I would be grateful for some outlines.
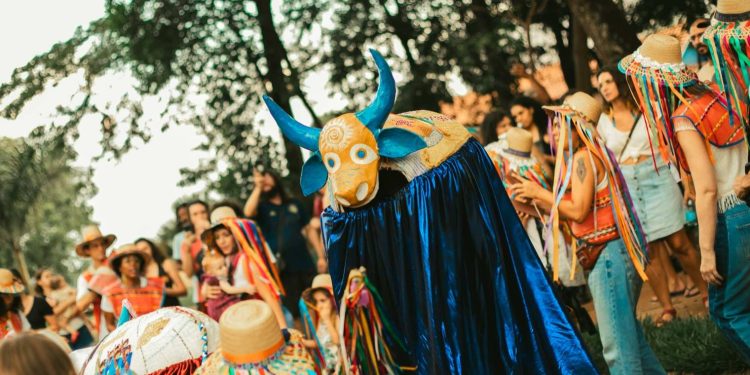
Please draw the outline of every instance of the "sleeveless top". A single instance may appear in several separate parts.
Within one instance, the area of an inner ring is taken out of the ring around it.
[[[593,207],[586,217],[583,222],[579,223],[571,220],[570,225],[571,230],[574,237],[590,244],[603,244],[620,237],[616,226],[609,187],[608,178],[605,176],[603,180],[597,184],[596,189]],[[571,192],[567,192],[563,198],[567,200],[571,200]]]
[[[612,119],[607,114],[602,114],[599,119],[597,127],[597,131],[604,140],[606,145],[614,154],[618,158],[618,162],[630,159],[636,159],[642,156],[651,156],[651,144],[658,145],[658,139],[652,139],[649,143],[649,135],[647,131],[645,120],[643,116],[639,116],[638,121],[634,124],[634,128],[629,142],[627,141],[630,131],[622,131],[617,129]]]
[[[136,315],[140,316],[156,310],[161,307],[164,294],[164,282],[159,278],[148,278],[145,286],[137,288],[125,288],[122,282],[115,283],[109,286],[105,289],[103,294],[108,297],[112,305],[115,317],[119,316],[121,312],[123,302],[126,298],[132,306]]]

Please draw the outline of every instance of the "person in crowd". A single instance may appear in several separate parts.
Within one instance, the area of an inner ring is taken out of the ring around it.
[[[180,254],[179,259],[182,263],[182,268],[185,273],[190,276],[200,272],[200,254],[203,249],[203,245],[200,240],[200,237],[209,224],[208,212],[209,208],[208,204],[200,200],[195,200],[187,205],[191,232],[186,230],[180,248]]]
[[[141,252],[149,255],[149,260],[145,266],[145,278],[161,278],[165,286],[165,297],[163,307],[174,306],[181,306],[178,297],[187,295],[187,290],[179,274],[179,268],[177,264],[173,259],[167,258],[159,247],[150,240],[144,238],[140,238],[135,241],[135,245]]]
[[[692,22],[689,28],[689,37],[691,46],[696,50],[698,59],[697,64],[697,72],[699,80],[706,82],[706,81],[710,82],[714,81],[714,66],[709,55],[709,50],[703,39],[703,34],[710,25],[710,20],[703,18],[698,18]]]
[[[551,97],[547,91],[532,74],[529,73],[524,65],[520,63],[516,63],[511,66],[510,74],[516,79],[516,84],[519,89],[522,90],[522,94],[531,98],[542,104],[547,104],[551,102]]]
[[[280,326],[286,327],[287,323],[280,302],[283,291],[270,251],[266,246],[263,236],[253,222],[248,220],[238,219],[235,212],[229,207],[223,206],[212,210],[212,226],[204,232],[202,239],[211,255],[204,258],[204,268],[212,273],[204,276],[200,294],[214,315],[221,315],[235,300],[230,294],[241,294],[241,299],[262,299],[272,308]],[[220,259],[224,267],[217,263]]]
[[[17,296],[25,291],[25,286],[16,278],[10,270],[0,268],[0,341],[12,336],[31,329],[30,325],[22,311],[21,301]]]
[[[76,306],[76,290],[68,285],[64,278],[47,268],[41,268],[35,273],[36,287],[36,294],[41,297],[45,298],[53,309],[57,321],[58,333],[67,340],[72,349],[75,350],[90,346],[94,340],[90,330],[94,327],[85,315],[77,312]]]
[[[543,164],[545,171],[550,172],[554,169],[554,165],[555,161],[551,154],[547,124],[547,119],[541,106],[538,102],[533,99],[526,97],[518,97],[511,102],[510,111],[516,125],[532,133],[535,148],[534,149],[533,156]]]
[[[581,266],[589,270],[588,282],[592,295],[605,359],[611,374],[666,374],[647,342],[636,315],[636,305],[644,276],[643,263],[646,242],[637,229],[637,217],[628,200],[623,180],[614,161],[596,132],[595,125],[602,111],[599,101],[579,91],[567,98],[561,107],[544,107],[553,113],[553,136],[558,154],[555,175],[554,190],[550,191],[528,180],[510,186],[517,199],[534,202],[541,207],[550,211],[554,242],[559,220],[568,220],[573,234],[579,241],[577,253]]]
[[[172,258],[179,262],[180,256],[180,249],[186,233],[193,231],[188,210],[188,205],[185,203],[180,203],[175,209],[175,218],[177,233],[173,236],[171,246]]]
[[[314,195],[312,216],[310,220],[309,224],[306,228],[306,237],[310,243],[310,247],[314,249],[316,253],[325,256],[325,247],[323,237],[321,219],[321,214],[330,204],[324,188],[323,188]],[[317,271],[319,274],[328,272],[327,257],[325,263],[318,262],[317,267]]]
[[[77,296],[76,313],[83,313],[91,306],[93,306],[93,318],[97,339],[101,339],[108,333],[107,326],[103,318],[101,308],[101,289],[118,279],[106,263],[106,252],[116,239],[114,234],[103,235],[98,226],[90,225],[82,230],[82,241],[75,246],[76,253],[79,257],[88,258],[91,263],[78,277],[76,285]]]
[[[67,354],[59,345],[43,334],[30,332],[20,334],[3,341],[0,345],[0,373],[6,375],[34,375],[43,374],[72,375],[76,374],[71,361]]]
[[[316,273],[315,265],[309,252],[304,234],[308,233],[304,229],[311,220],[300,201],[289,198],[281,185],[281,181],[278,175],[268,171],[262,172],[256,169],[254,173],[254,188],[246,203],[244,210],[245,216],[254,219],[260,227],[265,236],[269,246],[275,252],[280,263],[281,280],[286,292],[285,306],[290,310],[295,318],[299,317],[299,311],[297,303],[302,292],[309,284]],[[327,267],[326,255],[320,249],[316,249],[318,258],[317,263],[319,268],[323,269]]]
[[[676,317],[677,312],[672,304],[667,274],[663,267],[671,266],[667,244],[678,257],[684,269],[697,287],[689,289],[682,285],[685,296],[690,297],[699,294],[707,298],[707,284],[701,279],[699,254],[689,239],[685,230],[685,219],[680,190],[671,173],[669,165],[659,158],[654,160],[651,153],[652,142],[648,133],[645,121],[631,94],[624,76],[615,66],[602,68],[598,75],[599,89],[605,101],[604,112],[598,121],[597,131],[614,155],[627,184],[628,190],[649,244],[650,263],[646,270],[651,285],[664,310],[656,323],[662,325]]]
[[[620,61],[620,69],[626,73],[635,92],[640,92],[638,102],[649,126],[660,135],[661,148],[670,160],[676,160],[685,171],[700,178],[693,178],[696,195],[696,210],[699,226],[702,276],[709,284],[709,311],[712,318],[748,362],[750,362],[750,260],[750,241],[750,208],[739,199],[733,189],[733,183],[737,177],[745,174],[745,165],[748,159],[748,149],[744,142],[745,130],[736,111],[730,110],[729,101],[699,80],[695,73],[680,65],[680,43],[676,38],[666,35],[655,34],[647,37],[637,51]],[[644,86],[646,79],[652,83]]]
[[[149,254],[133,244],[126,244],[113,251],[108,260],[109,265],[120,280],[104,288],[102,292],[103,296],[101,306],[109,332],[114,329],[127,299],[133,316],[140,316],[156,310],[161,307],[164,299],[164,283],[161,278],[145,278],[145,268],[151,258]]]
[[[495,142],[513,126],[510,116],[505,112],[501,110],[493,110],[486,114],[480,128],[480,140],[483,146],[487,146]]]
[[[322,373],[327,374],[339,374],[341,370],[342,360],[339,349],[340,339],[338,331],[339,319],[333,294],[333,285],[329,274],[319,274],[313,280],[311,287],[304,292],[300,301],[300,306],[302,311],[308,339],[304,339],[303,344],[310,350],[320,352],[324,364]],[[304,310],[310,312],[305,315]]]
[[[58,328],[54,313],[52,308],[44,297],[34,295],[30,289],[23,283],[23,279],[19,271],[15,269],[11,269],[10,271],[18,282],[24,285],[24,291],[15,296],[12,304],[19,304],[22,312],[29,323],[32,330],[39,330],[48,328],[54,332],[56,332]]]

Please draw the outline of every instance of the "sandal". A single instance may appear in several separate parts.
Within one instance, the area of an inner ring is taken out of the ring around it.
[[[674,309],[665,309],[663,310],[661,315],[655,322],[655,326],[658,327],[662,327],[667,324],[672,322],[677,317],[677,313],[676,309],[672,308]]]
[[[699,292],[698,288],[693,286],[693,287],[686,288],[683,294],[685,298],[690,298],[695,296],[700,295],[700,290]]]

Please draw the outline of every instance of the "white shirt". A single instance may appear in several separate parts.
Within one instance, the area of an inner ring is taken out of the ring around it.
[[[598,122],[597,131],[604,140],[606,145],[614,154],[618,158],[618,162],[630,159],[637,159],[641,156],[651,156],[651,145],[645,122],[644,117],[640,116],[633,129],[629,143],[628,140],[628,135],[631,131],[622,131],[617,129],[611,118],[607,114],[602,114]],[[658,139],[652,136],[651,141],[654,145],[655,151],[658,147]]]

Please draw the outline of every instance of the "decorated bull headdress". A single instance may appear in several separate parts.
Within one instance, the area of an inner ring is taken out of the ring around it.
[[[289,115],[268,96],[263,96],[271,114],[286,137],[294,143],[312,152],[311,156],[304,164],[301,177],[301,187],[304,194],[309,195],[321,189],[330,178],[329,189],[337,203],[346,207],[359,207],[371,201],[378,192],[378,171],[380,167],[381,157],[395,159],[401,158],[428,146],[420,136],[400,128],[383,128],[395,101],[396,87],[392,73],[385,59],[375,49],[370,51],[379,71],[380,81],[376,96],[368,107],[356,113],[347,113],[332,119],[321,129],[307,126],[298,122]]]

